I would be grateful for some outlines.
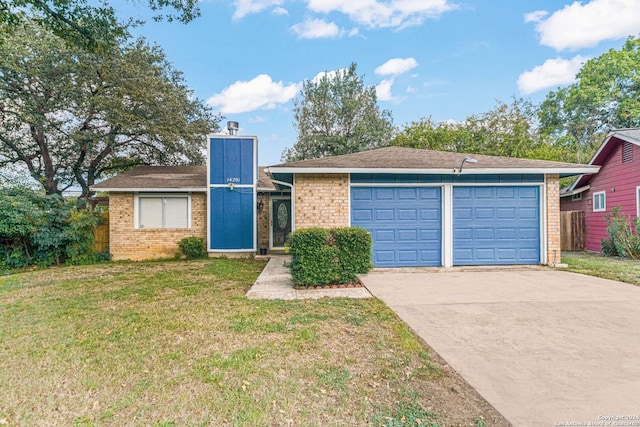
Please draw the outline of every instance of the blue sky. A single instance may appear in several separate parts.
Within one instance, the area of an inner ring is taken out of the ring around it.
[[[260,165],[279,164],[282,151],[296,142],[292,111],[293,101],[305,79],[312,79],[320,73],[343,69],[355,62],[367,85],[376,85],[380,107],[391,111],[398,128],[429,115],[436,121],[463,120],[468,116],[491,110],[498,100],[509,103],[513,96],[541,101],[549,91],[572,82],[582,63],[611,49],[619,49],[628,36],[640,34],[640,0],[596,0],[577,2],[557,0],[309,0],[203,0],[200,4],[202,16],[189,24],[152,22],[144,1],[127,5],[123,15],[146,20],[135,32],[162,47],[171,63],[181,71],[194,93],[227,118],[240,123],[240,135],[258,135]]]

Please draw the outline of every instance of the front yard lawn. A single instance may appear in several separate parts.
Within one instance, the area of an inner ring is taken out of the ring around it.
[[[243,296],[264,266],[263,260],[209,259],[204,260],[101,264],[25,272],[0,278],[0,425],[132,425],[147,426],[200,425],[225,426],[426,425],[492,426],[509,424],[413,335],[383,303],[373,298],[364,300],[332,299],[297,301],[249,301]]]
[[[609,279],[620,281],[636,285],[640,285],[640,262],[636,260],[620,259],[616,257],[607,257],[601,254],[597,254],[584,252],[562,252],[562,262],[568,264],[568,271]]]

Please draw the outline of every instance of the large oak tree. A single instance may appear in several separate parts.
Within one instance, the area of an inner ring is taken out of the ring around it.
[[[101,51],[117,44],[117,38],[126,32],[126,26],[119,21],[116,15],[116,10],[105,0],[92,1],[82,0],[0,0],[0,24],[6,27],[18,27],[26,24],[30,25],[35,24],[78,46],[94,51]],[[153,13],[153,20],[179,21],[186,24],[200,15],[199,0],[142,0]]]
[[[106,54],[92,52],[66,42],[51,32],[33,24],[4,30],[10,36],[0,39],[0,167],[11,164],[24,167],[48,194],[56,194],[76,185],[82,189],[82,197],[89,197],[90,188],[98,179],[141,164],[166,164],[203,163],[203,150],[206,134],[217,129],[220,117],[212,112],[201,100],[193,98],[181,74],[172,67],[161,50],[141,40],[122,39]]]

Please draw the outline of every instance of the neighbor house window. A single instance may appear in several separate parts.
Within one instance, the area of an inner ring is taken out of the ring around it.
[[[190,195],[186,194],[178,195],[137,195],[134,202],[134,213],[136,220],[136,228],[154,229],[173,228],[190,228]]]
[[[598,212],[605,211],[606,209],[606,194],[603,190],[602,192],[597,192],[593,194],[593,210],[594,212]]]
[[[582,193],[577,193],[579,194],[574,194],[571,196],[571,200],[574,201],[578,201],[582,200]]]
[[[636,195],[637,213],[636,217],[640,218],[640,186],[639,186],[637,187],[636,188]]]

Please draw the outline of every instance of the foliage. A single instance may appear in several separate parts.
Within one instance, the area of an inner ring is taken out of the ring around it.
[[[538,132],[537,121],[537,108],[530,101],[523,99],[514,99],[511,104],[498,102],[492,110],[481,114],[470,116],[461,122],[434,122],[431,117],[409,124],[392,140],[392,145],[424,149],[513,157],[566,161],[571,158],[570,153],[560,144],[556,144]]]
[[[395,132],[390,111],[378,109],[375,86],[365,86],[363,77],[356,75],[356,64],[352,63],[348,69],[327,73],[315,79],[304,81],[299,97],[294,100],[294,124],[298,131],[297,141],[292,148],[285,150],[282,154],[282,160],[288,162],[357,152],[387,146]]]
[[[43,266],[84,263],[97,259],[98,255],[93,252],[93,230],[100,221],[98,214],[85,210],[79,210],[76,204],[57,195],[45,196],[28,189],[19,187],[0,190],[0,261],[0,266],[11,268],[21,268],[33,265]]]
[[[630,37],[619,51],[612,49],[596,58],[591,59],[584,64],[577,76],[577,82],[548,94],[540,109],[540,118],[543,131],[557,138],[565,138],[567,144],[582,152],[581,161],[587,162],[604,135],[611,128],[635,127],[640,125],[640,51],[640,38]]]
[[[90,195],[90,187],[100,178],[143,164],[198,164],[203,162],[202,148],[206,134],[217,128],[219,118],[200,100],[194,99],[181,74],[172,67],[158,47],[151,46],[141,39],[135,41],[124,38],[104,56],[77,48],[29,21],[25,26],[8,31],[8,37],[0,38],[0,167],[13,164],[26,168],[34,179],[41,184],[47,194],[58,194],[72,186],[80,186],[84,198]]]
[[[179,249],[181,254],[185,256],[188,259],[193,259],[202,258],[206,256],[205,244],[203,239],[198,237],[186,237],[181,240],[178,244]]]
[[[117,40],[126,32],[126,27],[118,21],[115,10],[107,1],[91,2],[84,0],[58,0],[54,1],[30,0],[2,0],[0,4],[0,27],[4,25],[14,29],[23,25],[31,18],[44,30],[49,31],[70,43],[84,50],[90,50],[98,52],[117,44]],[[147,0],[147,5],[154,13],[153,19],[157,21],[163,20],[170,21],[178,20],[183,23],[187,23],[200,15],[198,0]]]
[[[292,257],[291,270],[293,281],[297,286],[306,286],[344,284],[355,282],[358,278],[356,274],[363,274],[371,270],[371,235],[365,230],[358,227],[348,227],[331,229],[321,228],[309,228],[297,230],[289,235],[287,244]]]
[[[617,257],[611,257],[593,253],[583,252],[569,252],[563,251],[562,256],[562,262],[568,265],[568,271],[620,281],[640,286],[640,264],[637,260],[624,259]]]
[[[640,218],[635,218],[631,219],[624,216],[620,211],[620,207],[618,206],[613,208],[611,212],[605,216],[608,238],[602,240],[602,244],[603,252],[607,255],[625,257],[636,260],[640,258]]]
[[[376,426],[393,427],[407,427],[411,426],[420,427],[438,427],[442,425],[439,421],[439,415],[423,407],[417,399],[416,394],[411,394],[404,399],[396,404],[392,415],[388,416],[378,412],[371,419],[372,424]]]

